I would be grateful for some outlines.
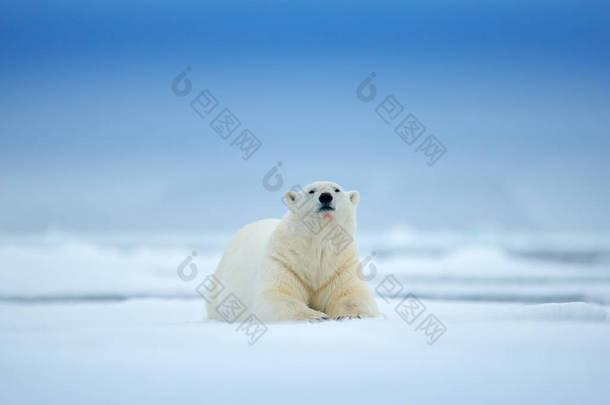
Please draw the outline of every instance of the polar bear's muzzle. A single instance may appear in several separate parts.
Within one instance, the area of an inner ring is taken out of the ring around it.
[[[321,204],[318,209],[318,212],[334,211],[335,209],[332,205],[328,204]]]
[[[320,194],[319,199],[320,204],[318,210],[318,212],[330,211],[334,211],[335,209],[332,204],[333,198],[332,194],[328,193],[329,192],[325,192]]]

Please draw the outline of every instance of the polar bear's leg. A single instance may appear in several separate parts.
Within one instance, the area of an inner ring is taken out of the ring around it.
[[[309,308],[303,300],[277,288],[271,288],[263,293],[260,299],[257,312],[263,321],[275,322],[293,320],[320,320],[329,319],[325,313]]]
[[[286,262],[277,258],[275,258],[267,264],[267,271],[264,272],[265,276],[256,307],[258,316],[268,321],[307,320],[319,320],[328,318],[325,313],[313,309],[308,306],[312,291],[310,287],[301,278]]]
[[[329,293],[327,301],[326,312],[330,318],[370,317],[374,317],[378,315],[378,310],[377,305],[365,281],[361,280],[355,276],[351,276],[341,280],[335,285]]]

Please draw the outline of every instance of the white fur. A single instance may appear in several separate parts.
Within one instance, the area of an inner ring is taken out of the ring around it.
[[[215,276],[224,287],[222,293],[208,304],[208,318],[224,320],[215,308],[229,293],[233,293],[248,309],[238,319],[243,319],[252,313],[264,322],[345,317],[371,317],[377,315],[378,309],[366,282],[358,276],[359,256],[355,239],[339,253],[328,236],[342,228],[353,240],[356,228],[356,206],[359,200],[358,191],[347,192],[333,182],[316,182],[304,188],[301,192],[287,191],[283,199],[289,209],[283,219],[267,219],[252,223],[239,230],[230,242],[215,272]],[[318,213],[319,197],[322,192],[330,192],[333,196],[334,211]],[[308,226],[312,219],[320,223],[322,230],[316,233],[317,227]],[[316,193],[308,194],[313,189]]]

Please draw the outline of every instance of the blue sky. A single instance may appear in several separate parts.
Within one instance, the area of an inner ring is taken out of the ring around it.
[[[77,1],[39,2],[1,2],[0,87],[0,229],[7,231],[43,230],[50,227],[80,230],[232,229],[258,218],[282,215],[281,192],[266,191],[261,178],[280,160],[286,188],[325,178],[361,192],[360,226],[371,230],[403,225],[426,229],[487,229],[568,230],[609,229],[610,85],[610,5],[606,2],[401,2],[226,2],[220,3],[122,2],[106,1],[84,5]],[[210,130],[209,121],[195,115],[188,104],[198,90],[209,89],[264,145],[246,162],[237,150]],[[375,108],[388,94],[393,96],[447,147],[447,153],[432,167],[375,114]],[[178,98],[171,90],[171,81],[188,65],[194,94]],[[355,97],[358,84],[373,71],[378,98],[365,104]]]

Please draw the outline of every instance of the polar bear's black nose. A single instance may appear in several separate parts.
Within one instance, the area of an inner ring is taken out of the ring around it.
[[[321,194],[320,193],[319,200],[322,203],[327,203],[331,202],[333,198],[331,194],[327,192],[325,192]]]

